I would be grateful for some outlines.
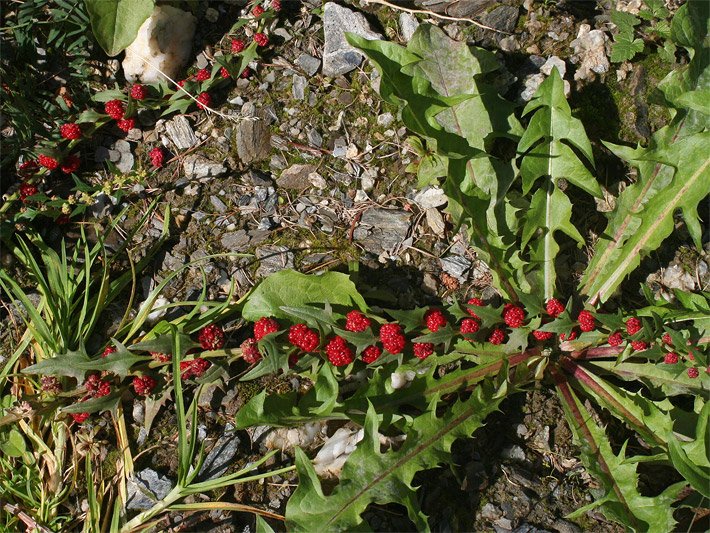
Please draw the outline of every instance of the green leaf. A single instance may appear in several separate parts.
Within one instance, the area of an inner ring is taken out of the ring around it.
[[[639,38],[633,39],[628,39],[621,36],[617,36],[612,46],[611,61],[617,63],[632,60],[637,53],[641,53],[644,48],[644,44],[643,40]]]
[[[246,320],[255,321],[262,317],[289,318],[289,313],[285,312],[281,307],[301,307],[311,304],[321,304],[326,302],[332,305],[340,305],[357,308],[363,311],[367,310],[367,305],[348,275],[336,272],[330,272],[320,275],[307,275],[291,270],[284,270],[266,277],[247,298],[242,311],[242,315]]]
[[[266,375],[277,374],[279,371],[288,372],[289,366],[288,362],[290,351],[282,346],[276,340],[281,332],[275,332],[262,338],[258,343],[259,350],[263,357],[259,363],[242,377],[239,381],[246,381],[255,379]]]
[[[109,56],[117,55],[131,44],[135,38],[141,25],[150,17],[154,8],[154,0],[84,0],[90,19],[93,32],[99,44]]]
[[[675,103],[682,106],[687,107],[705,114],[710,114],[710,89],[707,88],[694,91],[690,91],[682,94],[676,98]]]
[[[269,524],[260,516],[256,514],[256,533],[275,533]]]
[[[121,399],[122,391],[118,390],[106,396],[90,399],[83,402],[75,403],[65,407],[61,408],[61,412],[68,413],[79,413],[86,412],[90,413],[108,411],[113,411],[118,405]]]
[[[605,302],[629,273],[637,267],[644,256],[658,248],[674,229],[673,217],[677,209],[682,210],[688,230],[697,246],[701,247],[701,227],[697,211],[698,204],[708,193],[708,184],[710,180],[710,160],[706,156],[710,133],[700,133],[668,143],[664,142],[669,132],[668,127],[654,135],[660,146],[633,149],[626,147],[604,143],[617,154],[639,169],[639,181],[626,188],[620,196],[605,233],[598,240],[593,257],[582,281],[582,292],[588,295],[590,302]]]
[[[595,196],[601,197],[601,189],[581,158],[573,150],[578,151],[589,165],[593,165],[592,149],[581,122],[572,116],[570,108],[565,98],[563,81],[557,69],[553,69],[550,75],[541,85],[533,98],[525,107],[523,114],[534,113],[527,128],[518,145],[518,151],[523,157],[520,169],[523,182],[523,192],[527,194],[534,186],[539,178],[546,177],[544,184],[533,195],[529,209],[525,212],[522,240],[523,251],[530,244],[531,276],[542,289],[545,300],[552,298],[556,292],[555,288],[556,280],[555,261],[560,248],[555,238],[555,231],[562,231],[582,245],[585,241],[571,222],[572,205],[566,195],[559,189],[558,181],[563,178]]]
[[[690,442],[681,442],[675,435],[670,433],[667,435],[669,446],[669,454],[674,466],[692,486],[706,498],[710,498],[710,447],[708,441],[708,421],[710,417],[710,402],[705,402],[698,416],[695,434],[696,438]]]
[[[10,428],[9,431],[0,431],[0,451],[7,457],[22,457],[27,450],[25,441],[22,433],[15,428]]]
[[[400,450],[382,453],[380,449],[378,416],[371,404],[368,408],[365,423],[365,436],[345,463],[340,482],[326,497],[311,462],[299,448],[296,453],[296,463],[299,474],[299,485],[288,502],[286,511],[287,529],[295,531],[344,531],[362,527],[361,515],[371,503],[383,504],[395,502],[404,506],[416,528],[421,531],[429,529],[426,517],[421,511],[412,482],[416,473],[449,460],[451,447],[456,438],[467,437],[482,424],[485,417],[496,409],[502,398],[489,383],[478,387],[466,402],[457,402],[440,418],[436,417],[433,400],[431,409],[413,420]]]
[[[575,515],[595,507],[600,507],[606,516],[621,523],[633,531],[655,533],[663,533],[673,530],[675,523],[672,504],[686,483],[682,482],[671,485],[656,497],[646,497],[639,494],[638,485],[637,463],[626,458],[626,442],[622,447],[618,455],[614,454],[603,429],[598,426],[590,413],[579,400],[567,383],[558,377],[556,381],[558,393],[568,422],[573,432],[576,443],[581,447],[583,464],[603,484],[606,494],[591,505],[577,511]]]
[[[632,37],[634,32],[634,27],[642,22],[637,17],[630,13],[622,11],[613,10],[610,16],[611,20],[617,27],[620,35],[623,35],[627,37]]]

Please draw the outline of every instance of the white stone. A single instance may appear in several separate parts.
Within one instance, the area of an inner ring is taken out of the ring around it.
[[[160,6],[155,8],[152,15],[143,23],[134,41],[126,50],[126,55],[123,63],[124,75],[129,82],[153,83],[163,79],[160,71],[175,80],[191,54],[196,21],[195,17],[188,12],[169,6]]]
[[[588,24],[581,24],[576,39],[569,44],[574,49],[574,56],[570,59],[579,65],[574,76],[574,80],[593,80],[596,74],[606,73],[609,70],[610,64],[606,54],[606,43],[608,39],[607,35],[601,30],[592,30]]]
[[[372,31],[367,20],[362,14],[332,2],[327,2],[324,6],[323,24],[325,42],[324,46],[322,71],[325,76],[332,77],[344,74],[353,70],[359,65],[363,58],[363,54],[348,44],[345,37],[345,32],[351,32],[366,39],[372,40],[383,38],[380,34]]]

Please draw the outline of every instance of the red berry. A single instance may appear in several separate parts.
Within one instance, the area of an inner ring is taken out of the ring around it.
[[[135,120],[134,118],[131,118],[127,119],[117,120],[117,127],[123,131],[128,132],[135,127]]]
[[[104,358],[117,351],[117,348],[113,346],[110,345],[106,347],[101,356],[103,358]]]
[[[215,324],[210,324],[200,330],[198,336],[198,340],[203,350],[219,350],[225,345],[225,337],[224,332],[221,327]]]
[[[688,354],[688,360],[692,361],[696,360],[695,359],[694,355],[692,351],[689,351]]]
[[[481,299],[473,297],[475,298],[472,298],[467,301],[467,305],[472,306],[476,306],[480,307],[484,306],[484,302]],[[480,317],[473,311],[469,308],[465,309],[467,310],[468,314],[474,318],[479,319],[480,321]]]
[[[210,71],[207,69],[200,69],[197,73],[195,77],[197,81],[206,81],[210,79],[211,75]]]
[[[588,311],[584,310],[579,313],[577,320],[579,324],[580,328],[583,332],[589,332],[595,330],[595,319],[593,314]]]
[[[522,307],[517,306],[513,304],[506,304],[504,308],[503,315],[504,322],[511,328],[516,328],[521,327],[525,319],[525,312]]]
[[[257,17],[261,16],[264,12],[265,10],[259,4],[252,9],[252,14],[256,17]]]
[[[256,42],[258,46],[263,47],[267,46],[269,43],[269,39],[267,35],[263,33],[260,32],[253,35],[254,42]]]
[[[634,335],[642,329],[642,324],[639,319],[635,317],[630,317],[626,322],[626,329],[628,335]]]
[[[64,159],[60,167],[62,172],[66,174],[71,174],[75,172],[80,168],[81,164],[81,160],[79,156],[75,154],[71,154]]]
[[[226,79],[230,78],[230,76],[229,72],[225,67],[221,67],[219,71],[220,76],[224,79]]]
[[[211,102],[211,98],[210,94],[206,92],[203,92],[198,95],[196,99],[197,101],[197,105],[198,109],[204,109],[210,107]]]
[[[573,331],[569,333],[569,335],[562,333],[559,336],[560,340],[563,341],[568,340],[566,341],[571,341],[576,339],[577,337],[577,332],[573,330]]]
[[[632,348],[636,351],[642,351],[648,349],[648,345],[645,341],[635,340],[637,341],[632,341],[631,344]]]
[[[30,177],[36,173],[39,169],[39,166],[36,160],[29,160],[20,164],[18,170],[18,174],[24,177]]]
[[[125,107],[123,103],[119,100],[112,100],[107,102],[106,102],[104,107],[105,113],[115,120],[119,120],[123,119],[125,111]]]
[[[404,349],[406,342],[406,340],[402,332],[402,329],[400,325],[395,323],[389,323],[381,326],[379,334],[384,349],[393,354],[401,353]]]
[[[251,75],[251,70],[249,67],[245,67],[243,71],[241,72],[240,77],[240,78],[245,79],[249,78]]]
[[[177,85],[178,87],[183,88],[187,81],[188,80],[184,79],[179,81],[178,80]]]
[[[137,396],[146,396],[150,395],[152,391],[155,387],[157,385],[157,381],[153,378],[149,376],[135,376],[132,381],[132,385]]]
[[[170,362],[172,360],[172,356],[173,355],[164,353],[156,352],[150,352],[150,354],[154,360],[164,363]]]
[[[29,183],[23,182],[19,188],[19,197],[24,203],[28,197],[38,194],[39,192],[38,188],[34,185]]]
[[[413,350],[415,357],[422,360],[427,358],[429,356],[434,352],[434,345],[431,343],[413,343]]]
[[[70,413],[71,416],[75,423],[80,424],[84,422],[89,418],[90,414],[87,412],[83,412],[81,413]]]
[[[311,329],[305,324],[295,324],[289,329],[288,338],[290,343],[297,347],[301,348],[305,352],[312,352],[316,350],[320,343],[320,338],[317,332]]]
[[[664,363],[667,364],[674,364],[678,363],[679,359],[678,353],[670,352],[665,354],[664,359]]]
[[[90,374],[84,382],[84,386],[90,396],[98,398],[110,394],[111,390],[111,386],[109,382],[101,379],[98,374]]]
[[[42,154],[38,155],[38,161],[41,166],[51,171],[56,169],[59,165],[58,161],[52,157]]]
[[[232,39],[231,44],[231,51],[234,55],[235,54],[242,52],[245,48],[245,43],[243,40],[239,39]]]
[[[164,163],[164,159],[165,155],[163,149],[160,147],[154,147],[149,153],[149,158],[150,156],[152,166],[157,168],[161,168]]]
[[[442,311],[438,309],[432,309],[426,312],[424,317],[425,323],[428,329],[432,332],[438,331],[441,327],[445,327],[448,323]]]
[[[361,356],[363,361],[367,364],[370,364],[377,360],[382,354],[382,350],[379,346],[375,345],[370,345],[364,349]]]
[[[500,345],[505,339],[505,332],[498,328],[493,330],[488,339],[489,342],[494,345]]]
[[[697,368],[693,367],[687,369],[687,374],[689,378],[694,379],[698,377],[699,376],[699,372]]]
[[[339,336],[335,336],[330,340],[326,346],[326,355],[331,364],[335,366],[344,366],[350,364],[354,359],[353,351],[348,347],[346,340]]]
[[[364,331],[371,326],[371,320],[362,313],[356,310],[352,310],[346,314],[346,319],[345,330],[353,332],[360,332]]]
[[[272,9],[277,12],[281,10],[282,7],[281,2],[280,0],[271,0],[271,2],[270,4]]]
[[[265,336],[269,334],[273,333],[279,330],[279,325],[277,321],[272,318],[262,317],[254,324],[254,337],[258,342]]]
[[[564,305],[556,298],[551,298],[553,299],[548,300],[546,304],[546,310],[549,316],[553,318],[557,318],[565,309]]]
[[[462,335],[471,334],[478,332],[480,327],[478,321],[472,318],[466,318],[462,320],[460,327],[460,332]]]
[[[554,333],[550,332],[542,331],[538,330],[534,330],[532,333],[534,338],[539,341],[544,341],[548,340],[553,337]]]
[[[144,100],[148,95],[148,88],[140,84],[134,84],[131,88],[130,92],[130,96],[136,100]]]
[[[669,333],[664,333],[662,337],[662,342],[667,345],[671,345],[672,347],[672,339]]]
[[[240,347],[242,351],[242,356],[245,361],[250,364],[253,364],[257,362],[261,359],[261,355],[258,349],[257,342],[255,338],[249,338],[242,343]]]
[[[80,128],[78,124],[72,123],[68,123],[60,126],[60,133],[62,137],[66,139],[73,140],[79,139],[83,136]]]
[[[199,378],[210,366],[210,362],[202,358],[195,358],[194,360],[188,361],[181,361],[180,363],[181,379],[187,379],[192,376]]]
[[[623,338],[621,333],[617,331],[609,335],[608,340],[609,341],[607,341],[609,345],[614,347],[619,346],[623,343]]]

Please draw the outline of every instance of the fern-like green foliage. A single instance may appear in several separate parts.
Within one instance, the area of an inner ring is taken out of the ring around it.
[[[638,266],[642,258],[655,249],[670,235],[674,227],[673,218],[675,211],[681,210],[691,236],[697,247],[701,247],[701,225],[697,211],[698,203],[710,193],[710,161],[706,154],[709,140],[710,106],[702,103],[710,85],[710,55],[707,43],[709,6],[704,2],[691,2],[680,8],[672,22],[672,32],[678,44],[687,48],[692,58],[689,65],[670,74],[660,85],[667,102],[677,108],[672,123],[656,132],[646,147],[631,148],[607,143],[608,147],[617,155],[639,170],[638,180],[622,192],[618,199],[616,209],[610,214],[607,228],[598,240],[593,257],[582,281],[581,289],[593,303],[606,301],[628,274]]]
[[[345,531],[363,527],[361,515],[371,503],[383,504],[395,502],[405,506],[411,520],[419,531],[430,531],[427,518],[420,509],[412,481],[416,473],[448,461],[452,444],[458,438],[470,436],[474,430],[482,426],[486,416],[495,410],[505,394],[505,386],[496,389],[490,382],[478,387],[468,400],[455,403],[441,418],[435,414],[438,398],[433,399],[429,409],[413,420],[407,431],[405,440],[399,450],[380,451],[378,414],[370,404],[364,426],[364,439],[348,459],[343,469],[340,484],[326,497],[314,469],[304,452],[297,450],[296,460],[300,484],[289,500],[286,513],[288,529],[292,531]]]
[[[427,145],[436,149],[438,174],[446,168],[446,179],[443,185],[449,200],[447,209],[458,223],[467,223],[476,252],[491,267],[496,285],[513,300],[517,300],[520,290],[529,288],[523,273],[524,264],[514,245],[518,228],[518,211],[526,207],[525,202],[507,194],[516,176],[514,161],[490,157],[496,139],[504,137],[517,141],[523,130],[513,113],[514,105],[499,96],[494,88],[482,81],[483,76],[499,68],[495,58],[488,52],[451,39],[441,29],[423,23],[417,30],[406,48],[390,42],[363,39],[348,33],[348,41],[362,51],[375,65],[381,75],[380,94],[384,100],[400,107],[402,121],[408,129],[426,139]]]
[[[528,194],[542,177],[545,181],[533,194],[529,208],[525,214],[521,244],[523,249],[529,246],[532,271],[533,285],[542,289],[545,299],[553,298],[555,292],[555,259],[560,249],[553,234],[557,231],[561,231],[577,241],[581,247],[585,240],[571,222],[572,203],[558,185],[559,180],[564,179],[594,196],[601,196],[601,190],[594,177],[585,165],[593,165],[592,149],[581,122],[571,115],[571,110],[564,96],[563,81],[557,69],[553,69],[549,77],[542,83],[534,97],[523,110],[524,115],[534,113],[527,128],[518,145],[519,153],[524,154],[520,168],[523,184],[523,193]]]
[[[572,429],[576,443],[580,445],[582,453],[581,457],[586,467],[601,481],[605,491],[604,495],[591,504],[576,511],[571,517],[579,516],[594,508],[601,507],[606,515],[623,524],[633,532],[663,533],[673,530],[675,523],[672,504],[681,490],[685,486],[685,482],[679,482],[671,485],[657,496],[649,497],[639,494],[637,464],[646,458],[640,457],[626,457],[626,442],[618,454],[614,453],[603,429],[598,426],[592,416],[567,383],[558,383],[558,392],[568,421]]]

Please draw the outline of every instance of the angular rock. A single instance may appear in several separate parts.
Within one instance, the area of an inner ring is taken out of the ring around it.
[[[446,273],[463,282],[467,279],[468,273],[471,267],[471,262],[463,256],[457,255],[450,255],[440,259],[442,268]]]
[[[399,22],[400,30],[402,37],[405,42],[409,42],[411,39],[414,33],[419,26],[419,23],[415,16],[406,12],[401,12],[399,18]]]
[[[204,481],[217,478],[225,473],[231,464],[238,451],[238,448],[241,442],[234,427],[228,423],[225,427],[222,435],[207,455],[197,477],[197,481]]]
[[[607,35],[601,30],[592,30],[588,24],[581,24],[578,33],[577,38],[570,43],[575,55],[571,58],[571,62],[579,64],[574,76],[574,80],[594,80],[596,74],[606,73],[609,69],[610,64],[606,54],[606,43],[608,39]]]
[[[196,22],[195,17],[189,12],[170,6],[157,6],[151,16],[142,24],[134,41],[126,50],[126,54],[123,63],[124,74],[127,80],[131,82],[140,81],[144,83],[153,83],[165,78],[159,71],[175,80],[189,58],[191,52]]]
[[[426,209],[438,207],[447,203],[448,199],[446,195],[442,189],[438,187],[426,187],[416,194],[413,199],[416,204],[422,209]]]
[[[155,503],[165,497],[172,489],[172,482],[166,477],[159,474],[150,468],[146,468],[136,474],[134,478],[129,478],[127,484],[127,508],[133,510],[146,510],[152,508]]]
[[[308,54],[302,53],[296,60],[297,65],[307,74],[311,76],[315,75],[320,67],[321,63],[319,59]]]
[[[308,188],[311,186],[309,175],[317,170],[316,165],[304,164],[295,164],[284,170],[276,181],[278,186],[285,189],[296,189],[300,190]]]
[[[210,177],[215,177],[223,174],[228,170],[221,163],[217,163],[197,154],[192,154],[184,158],[183,167],[185,172],[188,177],[192,179],[200,179]]]
[[[332,2],[327,2],[324,7],[323,21],[325,41],[323,55],[323,74],[330,77],[335,77],[354,70],[361,62],[364,56],[348,44],[345,38],[345,32],[350,32],[367,39],[382,39],[381,35],[371,30],[367,21],[363,15]]]
[[[187,118],[181,114],[164,123],[166,133],[170,139],[175,145],[178,150],[186,150],[194,146],[199,142]]]
[[[242,162],[246,164],[257,161],[268,159],[270,154],[271,142],[271,136],[269,126],[266,121],[265,112],[262,110],[257,111],[253,103],[247,102],[242,109],[244,120],[240,121],[235,129],[235,138],[238,155]]]
[[[392,210],[380,208],[372,208],[364,212],[358,225],[353,233],[353,238],[362,244],[365,249],[378,255],[383,252],[389,252],[395,249],[407,236],[409,230],[411,214],[402,210]]]
[[[287,247],[279,246],[264,246],[256,249],[256,258],[260,261],[260,265],[255,274],[259,277],[265,277],[273,273],[286,269],[294,268],[294,255]]]
[[[292,91],[293,97],[297,100],[305,100],[306,94],[308,87],[308,82],[305,77],[301,76],[295,73],[292,78]]]
[[[239,231],[224,233],[222,236],[220,241],[223,247],[230,251],[239,251],[245,249],[249,243],[250,238],[245,230],[237,230]]]

